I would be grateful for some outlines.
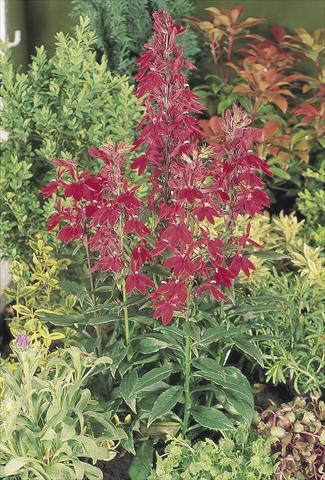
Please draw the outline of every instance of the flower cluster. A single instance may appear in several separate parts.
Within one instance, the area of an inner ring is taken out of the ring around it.
[[[145,293],[144,285],[153,287],[152,281],[144,275],[139,275],[139,269],[145,261],[151,258],[143,238],[151,232],[148,228],[140,219],[139,215],[143,204],[136,195],[137,187],[130,188],[124,173],[124,167],[125,155],[130,148],[122,144],[106,145],[100,148],[89,148],[88,153],[102,162],[102,169],[94,176],[88,169],[79,174],[77,163],[71,160],[65,161],[55,160],[55,164],[58,168],[56,177],[42,190],[43,196],[47,198],[58,190],[62,191],[66,200],[70,199],[69,206],[63,207],[60,197],[57,201],[57,212],[48,220],[48,229],[51,230],[63,221],[69,225],[63,225],[57,234],[57,238],[67,243],[83,238],[90,250],[98,253],[98,258],[92,270],[97,271],[130,274],[127,278],[126,287],[130,292],[136,287],[140,292]],[[123,246],[125,236],[132,238],[133,244],[131,258],[128,270],[127,265],[128,261]]]
[[[141,132],[134,146],[134,150],[146,144],[146,151],[133,161],[132,168],[138,169],[138,174],[142,173],[149,164],[151,168],[151,182],[154,194],[158,192],[168,198],[168,180],[172,173],[171,168],[173,164],[177,163],[182,154],[190,154],[197,148],[197,143],[201,136],[197,120],[192,113],[198,114],[205,109],[200,104],[197,96],[193,94],[182,71],[186,69],[194,69],[195,67],[184,59],[182,49],[177,46],[177,37],[186,31],[179,25],[174,24],[172,18],[164,11],[153,13],[154,23],[154,38],[153,43],[145,45],[146,49],[138,60],[139,72],[136,77],[138,84],[136,94],[138,98],[144,98],[143,102],[146,112],[138,127]]]
[[[89,170],[78,174],[76,164],[72,161],[63,162],[56,160],[57,176],[42,192],[46,197],[60,188],[66,198],[71,198],[72,204],[64,208],[58,200],[58,210],[49,221],[50,230],[63,220],[68,223],[58,232],[58,238],[67,242],[83,237],[90,250],[100,254],[93,269],[121,275],[124,279],[127,293],[137,290],[143,294],[149,289],[154,289],[150,295],[155,318],[161,318],[164,324],[170,324],[176,312],[187,312],[194,297],[208,291],[216,301],[225,301],[235,278],[242,272],[248,276],[255,267],[246,255],[247,246],[254,243],[249,239],[250,223],[241,235],[235,234],[236,220],[240,214],[254,215],[262,212],[269,203],[260,174],[272,175],[267,165],[257,154],[257,144],[260,139],[260,131],[249,127],[250,120],[245,112],[235,105],[226,114],[219,126],[221,132],[220,141],[211,148],[199,147],[200,136],[197,119],[192,115],[203,110],[188,85],[182,69],[194,67],[185,61],[175,39],[184,31],[165,11],[154,14],[154,40],[139,59],[138,87],[137,96],[142,97],[146,112],[139,126],[140,133],[133,150],[144,147],[146,151],[132,162],[132,167],[137,168],[140,176],[147,168],[150,174],[151,192],[146,200],[140,200],[136,194],[137,187],[129,187],[124,171],[124,159],[128,147],[120,145],[89,149],[89,154],[100,159],[104,165],[95,176]],[[147,268],[149,262],[163,267],[165,273],[160,276],[156,288]],[[65,179],[67,173],[70,181]]]
[[[181,70],[185,67],[191,68],[183,58],[181,50],[176,47],[176,37],[183,32],[180,26],[174,24],[168,14],[161,12],[154,14],[155,41],[147,46],[139,61],[138,85],[137,96],[145,96],[144,103],[146,113],[138,128],[142,130],[134,148],[146,144],[146,151],[133,164],[136,168],[141,166],[140,173],[150,164],[152,195],[150,205],[158,215],[157,239],[152,253],[168,272],[168,281],[163,281],[151,296],[155,311],[154,316],[162,318],[163,323],[168,324],[172,319],[175,311],[183,311],[192,296],[208,290],[216,300],[226,300],[224,287],[231,288],[234,279],[242,270],[247,276],[255,266],[244,255],[246,246],[249,242],[249,225],[243,237],[233,238],[233,232],[237,215],[247,213],[251,216],[261,212],[270,203],[263,189],[264,183],[255,172],[259,171],[271,175],[268,165],[256,155],[256,144],[261,136],[259,130],[248,128],[250,121],[246,114],[236,105],[228,112],[220,127],[223,133],[221,141],[210,153],[198,147],[199,136],[197,120],[191,114],[203,111],[197,98],[191,91]],[[213,227],[217,218],[224,220],[218,228]]]
[[[247,244],[259,246],[249,239],[250,227],[248,222],[245,233],[239,236],[235,236],[235,228],[238,215],[245,214],[252,216],[263,211],[264,207],[269,205],[269,200],[263,189],[264,184],[257,172],[265,173],[271,175],[267,164],[253,152],[260,132],[248,127],[250,121],[244,112],[235,106],[227,114],[222,126],[224,134],[223,140],[215,149],[212,156],[208,150],[206,158],[203,151],[187,156],[183,155],[172,167],[169,182],[170,199],[168,203],[160,201],[158,212],[159,222],[157,232],[158,239],[153,250],[153,255],[160,257],[165,251],[167,256],[163,262],[163,267],[169,271],[167,282],[161,284],[151,296],[156,311],[155,316],[161,316],[164,323],[170,323],[175,310],[181,311],[192,296],[209,291],[216,301],[226,301],[225,289],[232,287],[234,279],[242,272],[248,276],[255,267],[245,255]]]

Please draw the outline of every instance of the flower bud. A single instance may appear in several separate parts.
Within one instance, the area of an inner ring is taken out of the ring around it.
[[[16,337],[15,344],[17,348],[23,350],[27,350],[30,346],[30,344],[27,334],[17,333]]]

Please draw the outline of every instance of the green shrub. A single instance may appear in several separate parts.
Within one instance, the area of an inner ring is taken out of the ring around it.
[[[325,358],[324,329],[324,260],[319,247],[314,248],[305,243],[305,237],[309,237],[308,222],[303,220],[299,222],[295,214],[285,215],[281,212],[279,216],[273,216],[271,220],[268,215],[253,218],[251,235],[252,239],[264,246],[263,250],[255,252],[254,263],[257,268],[256,274],[244,280],[236,296],[236,304],[230,308],[229,315],[238,326],[245,322],[249,331],[254,335],[256,339],[260,338],[259,346],[263,355],[264,370],[262,371],[260,380],[267,380],[275,384],[284,383],[291,385],[297,393],[304,393],[324,387],[323,367]]]
[[[157,456],[157,465],[155,471],[151,473],[148,480],[260,480],[273,480],[275,468],[270,453],[271,439],[257,438],[254,434],[239,430],[234,439],[228,438],[223,438],[216,445],[212,440],[208,439],[199,442],[191,446],[190,442],[179,439],[175,439],[167,446],[165,455]]]
[[[306,225],[305,230],[309,237],[318,245],[325,246],[325,228],[324,224],[325,216],[325,192],[324,188],[325,184],[325,161],[323,160],[317,170],[308,168],[304,174],[305,180],[305,187],[303,191],[298,193],[297,205],[299,210],[306,219]]]
[[[113,72],[133,74],[137,69],[136,61],[143,48],[143,44],[147,43],[151,36],[151,14],[163,8],[171,15],[176,22],[181,22],[184,18],[193,13],[194,7],[190,0],[77,0],[73,0],[74,8],[74,14],[77,18],[81,15],[88,15],[91,19],[91,26],[98,36],[97,45],[98,49],[107,55],[109,67]],[[189,29],[182,37],[180,41],[185,51],[185,57],[192,62],[199,51],[197,43],[196,34]]]
[[[65,294],[61,286],[60,277],[70,264],[70,260],[62,258],[56,259],[54,248],[40,238],[34,242],[30,242],[28,246],[32,253],[32,261],[26,262],[13,260],[10,266],[12,278],[12,287],[5,290],[6,299],[15,313],[10,322],[10,331],[14,336],[19,332],[27,334],[30,340],[40,348],[49,349],[53,341],[65,339],[64,329],[56,329],[52,331],[40,320],[43,315],[50,312],[55,313],[67,313],[72,310],[76,301],[74,296]]]
[[[323,369],[325,357],[324,333],[324,292],[320,285],[310,286],[307,279],[293,274],[279,275],[273,272],[262,287],[251,290],[249,295],[245,291],[246,306],[239,299],[239,306],[234,308],[230,314],[234,316],[239,325],[246,319],[247,328],[252,334],[261,339],[259,346],[262,352],[264,364],[261,380],[270,381],[275,384],[282,383],[291,384],[297,393],[305,393],[316,389],[320,390],[325,387]]]
[[[101,63],[97,63],[94,49],[95,35],[90,31],[88,19],[81,19],[74,36],[65,36],[61,33],[57,34],[56,53],[49,60],[43,47],[39,48],[26,73],[20,73],[13,65],[10,54],[0,55],[0,76],[1,80],[0,95],[3,100],[3,109],[1,113],[1,128],[9,133],[8,141],[0,142],[1,167],[0,174],[1,206],[0,251],[10,256],[25,255],[27,240],[33,239],[36,232],[44,229],[46,222],[44,218],[45,210],[40,200],[39,189],[50,178],[54,157],[84,159],[87,146],[103,144],[108,138],[120,141],[131,141],[135,125],[140,115],[140,110],[126,76],[114,76],[107,68],[107,60],[103,58]]]
[[[90,457],[94,463],[99,459],[111,460],[115,455],[115,442],[125,437],[124,431],[113,424],[110,419],[113,415],[95,401],[86,385],[89,378],[105,368],[105,364],[112,362],[108,357],[95,358],[74,348],[59,351],[46,358],[44,352],[29,344],[28,337],[24,335],[18,335],[14,349],[16,363],[0,360],[0,478],[8,479],[18,478],[22,480],[32,479],[51,480],[83,480],[85,475],[88,479],[99,480],[103,478],[102,471],[84,460]]]

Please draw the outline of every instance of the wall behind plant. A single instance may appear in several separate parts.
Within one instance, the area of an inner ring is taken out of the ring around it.
[[[44,45],[51,56],[54,52],[54,34],[60,31],[68,33],[75,22],[71,19],[72,4],[72,0],[8,0],[8,7],[10,39],[12,39],[15,30],[21,30],[22,34],[22,40],[20,45],[14,49],[13,54],[16,63],[26,67],[30,57],[35,51],[35,46]]]
[[[311,31],[325,26],[325,0],[195,0],[194,3],[196,6],[196,14],[203,18],[203,16],[208,16],[204,9],[210,6],[232,8],[239,5],[245,5],[247,16],[253,17],[265,17],[267,20],[267,24],[271,25],[278,24],[287,27],[290,31],[298,27],[303,27]]]
[[[51,54],[54,48],[53,42],[54,34],[59,31],[69,32],[74,21],[70,15],[72,8],[72,0],[9,0],[9,18],[10,38],[13,38],[14,29],[22,30],[22,44],[14,50],[14,57],[17,64],[26,65],[30,56],[35,50],[35,46],[43,44]],[[203,9],[211,6],[232,8],[238,5],[244,5],[247,9],[247,16],[266,17],[269,25],[280,24],[291,30],[298,27],[303,27],[309,30],[324,27],[325,21],[325,0],[194,0],[197,15],[203,18],[206,14]]]

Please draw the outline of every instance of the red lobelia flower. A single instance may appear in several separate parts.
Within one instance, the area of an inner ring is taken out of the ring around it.
[[[58,200],[57,212],[50,218],[48,228],[52,229],[64,222],[57,236],[66,243],[83,237],[96,259],[92,270],[112,273],[124,281],[127,295],[136,290],[145,295],[149,288],[154,318],[160,318],[165,326],[171,322],[176,312],[185,313],[196,295],[210,294],[215,301],[227,301],[227,291],[242,270],[248,277],[255,268],[247,253],[248,244],[260,247],[250,239],[250,222],[244,232],[235,234],[238,216],[247,213],[251,218],[270,205],[261,175],[272,175],[266,162],[258,156],[257,147],[261,134],[259,130],[251,127],[248,115],[235,104],[218,123],[218,143],[208,148],[199,146],[198,142],[201,138],[196,117],[203,109],[188,86],[184,71],[194,67],[183,58],[182,50],[177,45],[177,37],[184,32],[165,11],[154,14],[154,38],[138,61],[139,67],[137,97],[142,97],[146,112],[138,127],[140,133],[133,150],[141,146],[146,149],[130,165],[140,174],[149,169],[151,190],[146,198],[139,198],[139,186],[130,186],[125,174],[125,157],[130,148],[120,144],[88,149],[89,155],[100,159],[101,167],[97,174],[87,170],[80,172],[76,162],[56,160],[57,176],[42,190],[45,198],[55,193],[63,194],[66,207]],[[155,288],[150,269],[146,270],[148,262],[163,267],[162,274],[156,277],[159,285]]]
[[[132,163],[132,168],[138,168],[139,173],[143,172],[147,165],[151,167],[151,181],[154,192],[160,192],[167,200],[169,196],[168,182],[173,164],[178,162],[183,153],[188,154],[198,147],[197,143],[201,136],[197,120],[193,115],[201,112],[205,109],[199,104],[198,97],[192,93],[183,71],[187,69],[194,69],[195,67],[184,59],[182,49],[177,46],[177,37],[186,31],[179,25],[174,23],[172,19],[164,10],[153,14],[154,22],[154,36],[153,43],[145,45],[146,50],[142,54],[137,62],[139,66],[139,72],[136,77],[138,84],[136,94],[139,99],[144,97],[143,104],[147,112],[138,127],[140,134],[134,145],[135,150],[142,145],[146,145],[146,152]]]

